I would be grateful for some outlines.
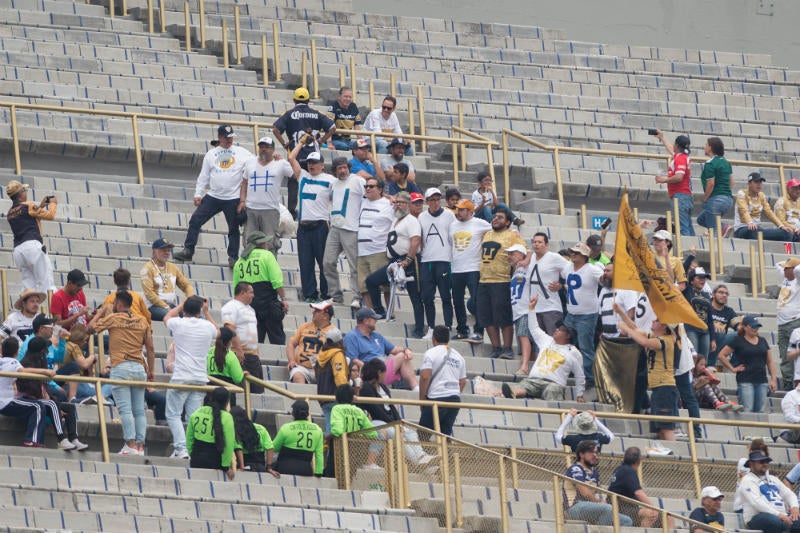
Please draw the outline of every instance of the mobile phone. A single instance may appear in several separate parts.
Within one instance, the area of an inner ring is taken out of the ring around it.
[[[606,229],[611,225],[612,221],[612,219],[611,218],[607,218],[602,222],[601,227],[601,229]]]
[[[655,136],[659,135],[658,134],[658,130],[656,129],[651,129],[653,128],[649,129],[648,130],[648,135]]]

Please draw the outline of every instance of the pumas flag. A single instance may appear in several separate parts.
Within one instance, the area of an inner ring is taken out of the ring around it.
[[[664,266],[651,249],[631,210],[627,192],[623,196],[620,206],[615,245],[613,287],[617,289],[628,289],[645,293],[659,321],[668,324],[682,323],[706,330],[707,324],[701,320],[678,289],[670,279]]]

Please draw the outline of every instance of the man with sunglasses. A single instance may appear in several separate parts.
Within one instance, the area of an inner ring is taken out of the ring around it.
[[[367,116],[365,120],[363,129],[366,131],[389,133],[393,133],[397,136],[402,136],[403,132],[396,114],[397,101],[393,96],[388,95],[382,101],[381,108],[372,110]],[[388,153],[389,143],[387,137],[376,137],[376,149],[378,153]],[[409,152],[406,148],[406,155],[413,155],[413,151]]]
[[[386,246],[385,237],[389,232],[394,219],[393,207],[391,201],[383,195],[384,187],[384,181],[377,178],[370,178],[366,180],[364,199],[362,199],[358,231],[358,259],[357,264],[358,286],[361,298],[354,297],[350,307],[357,311],[362,305],[373,308],[367,289],[366,279],[369,275],[386,264]]]

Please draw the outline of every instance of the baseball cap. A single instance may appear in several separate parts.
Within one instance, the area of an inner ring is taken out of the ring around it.
[[[388,145],[389,148],[393,147],[398,145],[406,147],[408,146],[404,141],[399,138],[393,138],[389,144]]]
[[[579,253],[587,257],[589,257],[591,253],[591,249],[585,244],[580,242],[568,249],[572,252]]]
[[[474,203],[470,200],[466,199],[463,199],[457,203],[456,206],[457,209],[468,209],[474,211],[475,207]]]
[[[753,172],[748,175],[748,182],[758,181],[762,182],[766,181],[764,177],[762,177],[760,173],[756,172]]]
[[[29,184],[24,184],[16,180],[11,180],[7,185],[5,190],[6,192],[6,196],[11,197],[16,195],[23,191],[29,189]]]
[[[659,230],[654,233],[652,237],[655,239],[668,241],[672,242],[672,237],[671,233],[665,230]]]
[[[443,196],[442,195],[441,191],[437,188],[435,187],[431,187],[426,190],[424,195],[424,199],[426,200],[433,196],[438,194],[439,196]]]
[[[306,102],[310,99],[310,95],[308,90],[304,87],[298,87],[294,92],[293,98],[294,100]]]
[[[356,314],[356,318],[357,322],[361,322],[361,321],[372,318],[377,320],[381,317],[376,314],[373,310],[367,307],[362,307]]]
[[[322,155],[318,152],[311,152],[311,153],[307,155],[306,160],[308,162],[324,162],[324,159]]]
[[[794,178],[793,178],[786,183],[786,187],[800,187],[800,179]]]
[[[762,327],[762,325],[755,316],[750,315],[746,315],[742,320],[742,324],[746,326],[748,326],[752,328],[758,328]]]
[[[343,338],[342,331],[337,328],[331,328],[326,332],[325,336],[326,340],[333,342],[341,342]]]
[[[255,231],[248,234],[247,240],[247,244],[262,244],[268,242],[268,238],[265,233],[259,231]]]
[[[152,249],[156,249],[173,248],[174,246],[175,245],[171,243],[165,239],[161,238],[159,238],[154,241],[152,245]]]
[[[586,241],[586,245],[593,249],[595,248],[600,249],[602,246],[602,236],[594,234],[588,237]]]
[[[271,137],[265,136],[266,137],[261,137],[258,141],[257,145],[265,144],[269,146],[274,146],[274,141]]]
[[[424,199],[422,194],[416,192],[412,192],[410,195],[410,201],[412,202],[423,201]]]
[[[701,277],[705,278],[709,276],[707,274],[706,272],[703,268],[698,266],[691,271],[690,274],[693,277]]]
[[[330,300],[326,300],[310,304],[310,308],[317,310],[326,310],[330,316],[333,316],[333,301],[329,299]]]
[[[232,126],[225,124],[218,127],[218,137],[222,137],[231,138],[235,137],[236,135],[233,130]]]
[[[704,498],[708,497],[714,499],[725,496],[716,486],[708,486],[702,488],[701,494],[701,498]]]
[[[85,275],[81,270],[77,269],[72,269],[67,275],[67,281],[75,284],[82,287],[88,284],[89,282]]]
[[[43,314],[39,314],[32,320],[32,328],[35,334],[41,327],[54,324],[55,320],[52,319]]]
[[[371,148],[369,143],[366,139],[360,138],[361,139],[356,139],[352,144],[352,149],[367,149]]]
[[[515,244],[505,249],[505,252],[509,253],[514,252],[519,252],[526,256],[527,256],[527,250],[524,245],[520,244]]]

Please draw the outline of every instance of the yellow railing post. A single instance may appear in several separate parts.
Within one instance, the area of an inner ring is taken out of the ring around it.
[[[453,178],[455,186],[458,187],[459,181],[459,169],[458,160],[459,158],[458,154],[459,148],[459,143],[454,141],[451,145],[452,156]]]
[[[402,503],[399,489],[400,485],[399,479],[401,475],[399,464],[396,457],[396,443],[397,439],[395,435],[395,439],[390,439],[386,441],[386,445],[384,450],[385,458],[384,467],[385,477],[384,479],[391,504],[396,508],[402,508]]]
[[[275,76],[274,81],[280,81],[281,79],[280,50],[279,52],[279,30],[278,23],[274,22],[272,26],[273,50],[273,62],[274,74]]]
[[[21,175],[22,173],[19,140],[16,111],[16,105],[10,105],[10,113],[12,132],[12,141],[14,150],[15,170],[15,175]]]
[[[454,495],[456,518],[456,528],[463,528],[463,507],[461,483],[460,453],[455,453],[451,456],[453,457],[454,475]]]
[[[755,247],[755,243],[749,242],[750,262],[751,285],[752,293],[752,297],[757,299],[758,295],[758,284],[757,263]]]
[[[722,229],[722,222],[721,218],[718,214],[715,221],[717,244],[717,249],[719,262],[718,266],[720,275],[724,275],[724,253]]]
[[[154,33],[153,25],[154,27],[154,11],[153,0],[147,0],[147,8],[148,30],[150,34]]]
[[[452,507],[450,493],[449,468],[449,456],[448,445],[446,436],[440,437],[441,445],[441,450],[440,471],[442,480],[444,501],[445,513],[446,517],[445,524],[447,533],[451,533],[453,528],[453,524]],[[434,407],[434,413],[436,413],[436,424],[438,429],[438,407]]]
[[[258,124],[253,124],[253,131],[254,153],[258,154],[259,127]]]
[[[559,149],[557,146],[553,151],[553,155],[555,166],[556,182],[557,194],[559,206],[559,215],[564,216],[565,214],[565,208],[563,188],[563,182],[561,174]]]
[[[508,149],[509,137],[507,133],[504,128],[501,134],[502,148],[503,167],[504,179],[504,187],[506,191],[510,190],[510,176],[509,153]]]
[[[393,96],[395,96],[395,86],[396,84],[395,75],[394,71],[389,74],[389,90],[387,94]]]
[[[414,107],[414,103],[413,99],[409,99],[408,101],[409,133],[413,135],[415,134],[415,130]],[[416,142],[412,139],[409,139],[409,141],[414,147]]]
[[[204,0],[199,0],[199,48],[204,50],[205,46],[205,17]]]
[[[634,219],[638,222],[639,220],[639,214],[638,207],[634,207],[633,210]]]
[[[499,499],[500,507],[501,529],[502,533],[508,533],[509,529],[507,505],[508,500],[506,483],[505,460],[504,456],[500,455],[498,458],[499,466]]]
[[[105,400],[102,391],[102,385],[100,381],[95,381],[95,395],[97,403],[98,415],[98,420],[100,428],[100,437],[102,449],[103,462],[110,463],[110,454],[107,431],[105,413]]]
[[[238,65],[242,65],[242,55],[241,38],[240,17],[239,6],[235,4],[234,9],[235,38],[236,64]]]
[[[459,148],[461,163],[461,170],[466,171],[466,148],[465,144],[460,144]],[[458,126],[463,129],[464,127],[464,122],[463,107],[462,103],[458,103]],[[460,140],[463,136],[459,133],[459,138]],[[506,186],[506,190],[508,190],[507,185]]]
[[[494,181],[495,177],[495,173],[493,157],[492,146],[493,145],[487,144],[486,147],[487,156],[486,157],[488,167],[488,171]],[[510,191],[507,186],[504,192],[504,199],[506,204],[510,205]]]
[[[350,490],[351,485],[350,476],[350,460],[349,447],[348,442],[347,433],[343,433],[340,438],[340,440],[342,447],[343,467],[344,471],[344,486],[345,490]]]
[[[718,273],[716,264],[717,262],[715,240],[712,233],[710,234],[708,239],[709,259],[709,265],[710,277],[712,281],[716,281]]]
[[[674,227],[672,215],[672,210],[668,209],[665,214],[667,231],[670,233],[673,233]],[[675,255],[676,251],[674,245],[670,251],[670,255]]]
[[[311,74],[313,94],[313,98],[318,100],[319,96],[319,86],[318,82],[316,42],[312,38],[310,52],[311,56],[310,60],[311,66]]]
[[[228,40],[227,21],[222,19],[222,29],[221,27],[222,35],[223,61],[223,65],[226,69],[230,67],[229,59]]]
[[[268,82],[268,71],[267,48],[267,44],[266,35],[261,35],[261,53],[262,75],[262,85],[267,88]]]
[[[765,257],[763,233],[759,231],[757,234],[757,246],[758,260],[759,274],[760,288],[759,293],[766,293],[766,278]]]
[[[165,0],[159,0],[159,8],[160,30],[161,34],[166,33],[166,19]]]
[[[47,290],[47,297],[41,310],[43,314],[49,315],[50,313],[51,303],[54,290],[51,288]]]
[[[339,88],[344,87],[346,82],[345,70],[343,67],[339,69]],[[371,106],[370,111],[372,108]]]
[[[693,419],[689,417],[688,422],[688,434],[690,450],[693,466],[693,473],[695,488],[695,497],[700,498],[701,489],[702,489],[699,469],[695,433],[695,423]]]
[[[618,498],[616,493],[611,493],[610,498],[611,499],[612,513],[613,529],[614,533],[620,533],[621,526],[619,518],[619,505]]]
[[[138,184],[142,185],[144,184],[143,169],[141,146],[138,129],[137,114],[133,114],[131,117],[134,142],[134,147],[137,166],[137,170]]]
[[[252,404],[251,389],[251,385],[249,380],[245,379],[243,383],[243,387],[245,391],[244,396],[245,409],[247,413],[248,418],[251,419],[252,417]]]
[[[585,204],[581,204],[580,208],[581,228],[582,230],[586,230],[588,229],[587,214],[587,208]]]
[[[426,135],[425,119],[424,112],[423,86],[417,86],[417,104],[419,115],[419,121],[420,135]],[[420,144],[420,148],[422,152],[427,152],[427,140],[422,139]]]
[[[354,56],[350,56],[350,68],[351,88],[353,95],[353,100],[355,101],[357,97],[357,86],[356,67],[355,60]]]
[[[661,513],[662,529],[664,533],[668,533],[670,532],[668,516],[669,516],[667,511],[665,510],[661,510],[660,515]]]
[[[116,18],[115,17],[115,0],[109,0],[109,17],[112,19]]]
[[[128,15],[127,0],[122,0],[121,5],[122,5],[122,9],[121,16],[122,16],[124,17]]]
[[[553,476],[552,480],[553,486],[553,493],[554,499],[553,504],[555,508],[555,517],[556,533],[563,533],[564,530],[565,520],[563,502],[563,496],[561,488],[561,482],[558,476]]]
[[[679,202],[678,198],[673,198],[674,219],[675,223],[675,255],[680,258],[682,257],[681,228],[679,212]]]
[[[185,34],[185,48],[187,52],[191,52],[191,23],[189,3],[185,1],[184,6],[184,12]]]
[[[779,175],[780,187],[779,196],[783,196],[786,190],[785,169],[784,164],[780,163],[778,167]]]
[[[373,80],[369,80],[368,86],[369,102],[369,109],[371,110],[375,108],[375,95],[374,84]]]
[[[301,58],[301,87],[308,87],[307,80],[307,55],[306,51],[302,51]]]
[[[3,317],[7,317],[9,310],[9,298],[7,276],[7,270],[3,268],[0,272],[0,289],[2,293],[2,307]]]
[[[510,452],[510,456],[513,460],[511,463],[512,488],[516,490],[519,489],[519,480],[517,458],[517,451],[516,447],[511,447]]]
[[[105,353],[105,347],[104,336],[102,333],[97,335],[97,358],[99,367],[101,370],[104,369],[106,360]]]

